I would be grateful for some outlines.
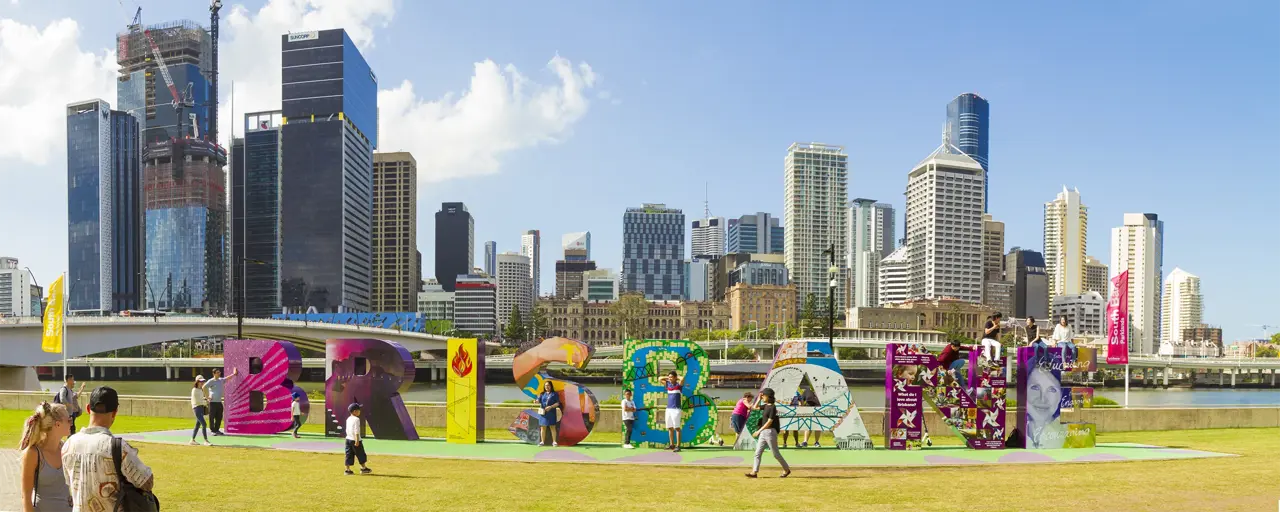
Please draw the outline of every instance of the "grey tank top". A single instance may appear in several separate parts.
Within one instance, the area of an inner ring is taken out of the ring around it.
[[[72,500],[64,473],[61,469],[52,467],[46,460],[42,452],[37,448],[39,458],[38,471],[38,481],[35,490],[34,507],[37,512],[72,512]]]

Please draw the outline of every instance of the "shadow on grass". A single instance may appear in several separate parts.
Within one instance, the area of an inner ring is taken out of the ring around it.
[[[358,475],[364,477],[402,479],[427,480],[434,479],[434,477],[426,476],[413,476],[379,473],[372,473],[368,474]]]

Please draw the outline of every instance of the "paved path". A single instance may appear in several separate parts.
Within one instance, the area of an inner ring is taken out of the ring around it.
[[[793,467],[911,467],[998,464],[1072,463],[1180,459],[1232,456],[1220,453],[1134,444],[1109,443],[1086,449],[1027,450],[1019,449],[995,450],[973,450],[958,446],[934,447],[922,450],[894,451],[883,449],[842,451],[831,447],[783,450],[784,456]],[[472,445],[447,443],[441,440],[401,441],[370,438],[366,450],[371,456],[388,455],[485,460],[537,462],[570,462],[747,467],[752,459],[752,452],[734,450],[729,447],[705,447],[686,449],[676,453],[654,448],[623,449],[614,444],[587,443],[572,447],[539,447],[514,441],[498,440]],[[215,447],[192,446],[191,450],[212,450],[219,445],[330,453],[337,459],[344,449],[343,440],[309,433],[296,440],[288,435],[236,435],[210,438]],[[182,430],[121,435],[132,441],[183,444],[190,442],[190,431]],[[777,465],[771,456],[765,455],[765,465]]]
[[[18,492],[18,479],[20,472],[18,451],[14,449],[0,449],[0,512],[21,511],[21,498]]]

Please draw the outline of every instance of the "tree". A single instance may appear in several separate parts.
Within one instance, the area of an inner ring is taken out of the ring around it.
[[[1255,352],[1255,357],[1264,358],[1273,358],[1280,357],[1280,350],[1273,346],[1259,346]]]
[[[648,335],[648,329],[645,323],[648,317],[649,304],[641,293],[628,293],[621,296],[609,306],[610,313],[621,330],[624,339],[645,339]]]
[[[535,307],[525,325],[525,334],[531,338],[538,336],[546,337],[549,329],[549,323],[545,309]]]
[[[513,306],[509,321],[505,327],[503,334],[508,340],[524,340],[525,326],[518,306]]]
[[[1272,335],[1271,340],[1272,345],[1280,345],[1280,332],[1279,332]]]
[[[944,315],[944,323],[942,331],[945,335],[948,342],[954,341],[958,341],[963,344],[974,344],[975,340],[967,336],[961,325],[960,319],[962,316],[959,306],[953,304],[949,313]]]
[[[838,354],[840,360],[862,360],[869,359],[869,355],[866,349],[846,347],[844,348],[838,348]]]
[[[814,326],[817,315],[818,307],[816,293],[807,294],[801,311],[800,324],[802,335],[805,334],[805,330]]]
[[[740,360],[746,360],[753,359],[755,355],[753,350],[743,345],[735,345],[728,350],[727,355],[727,359]]]

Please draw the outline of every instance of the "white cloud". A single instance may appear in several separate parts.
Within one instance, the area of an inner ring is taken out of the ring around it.
[[[68,103],[87,99],[100,98],[114,104],[115,95],[116,56],[113,50],[103,50],[99,53],[82,51],[79,46],[80,28],[75,20],[61,19],[48,24],[43,29],[10,19],[0,19],[0,119],[6,120],[0,126],[0,159],[13,159],[31,164],[44,165],[65,159],[65,108]],[[8,175],[0,168],[0,175]]]
[[[408,150],[414,154],[419,166],[419,177],[426,181],[439,181],[453,178],[498,172],[500,154],[544,143],[557,143],[588,110],[587,90],[594,86],[597,77],[587,63],[574,64],[557,54],[546,67],[557,76],[558,84],[544,85],[532,81],[510,64],[501,69],[491,60],[475,63],[469,89],[460,95],[450,93],[436,100],[428,101],[418,98],[411,82],[406,80],[394,89],[380,91],[382,149],[389,151]]]

